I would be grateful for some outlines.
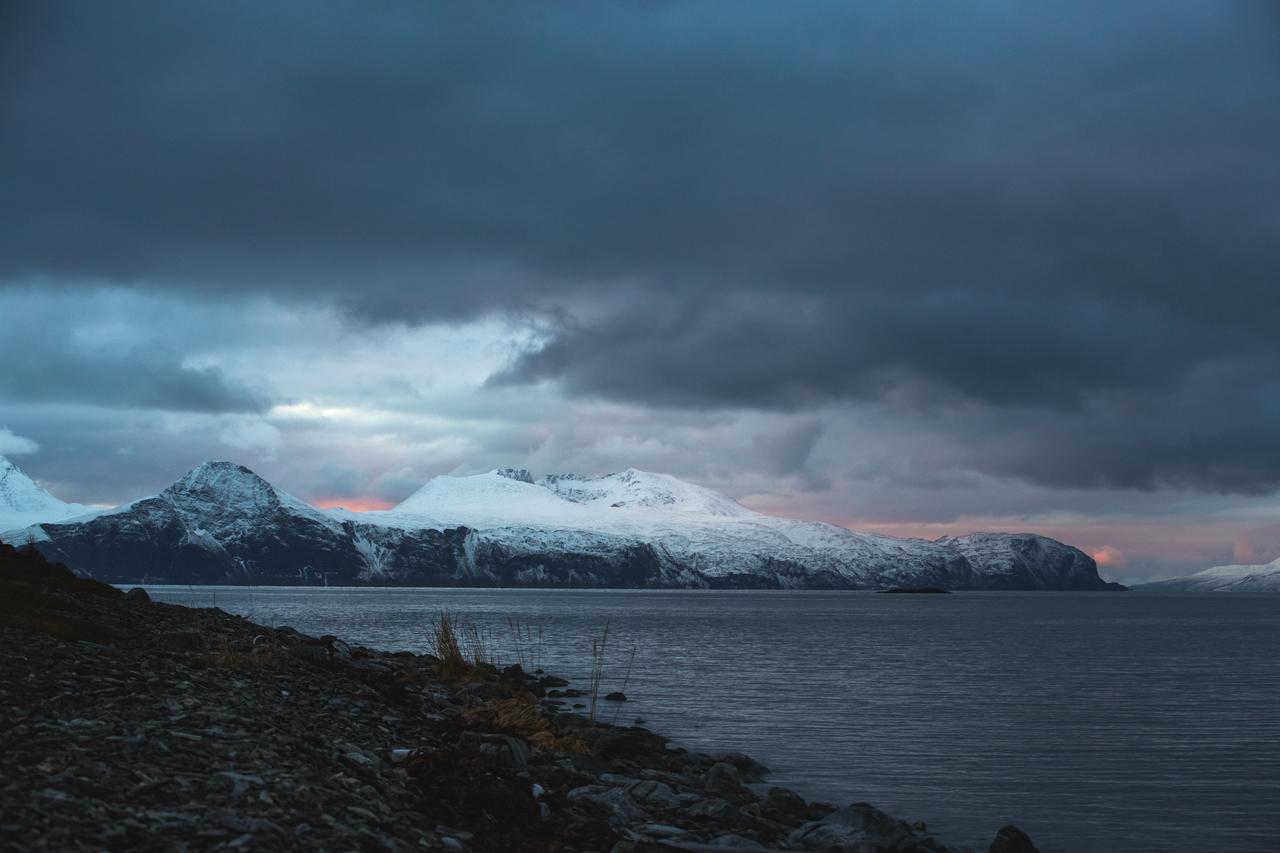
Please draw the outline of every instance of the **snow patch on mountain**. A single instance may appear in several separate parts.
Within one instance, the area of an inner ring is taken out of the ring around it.
[[[366,520],[384,520],[391,524],[458,526],[498,526],[510,524],[546,523],[591,526],[593,514],[528,479],[510,476],[505,469],[472,476],[437,476],[391,510],[352,514]]]
[[[598,508],[631,509],[641,508],[716,517],[737,518],[758,515],[726,496],[668,475],[640,471],[633,468],[623,472],[597,477],[590,477],[574,474],[556,474],[544,476],[537,483],[567,500]]]

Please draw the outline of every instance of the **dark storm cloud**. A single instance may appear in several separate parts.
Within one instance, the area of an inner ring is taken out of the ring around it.
[[[1220,364],[1199,368],[1183,387],[1098,400],[1081,412],[1050,420],[1003,412],[1004,423],[986,417],[978,429],[1001,437],[995,442],[976,434],[956,450],[955,460],[976,470],[1021,478],[1056,487],[1097,489],[1115,488],[1152,490],[1164,486],[1213,492],[1264,495],[1280,489],[1280,374],[1275,359],[1264,362]]]
[[[184,367],[172,352],[144,348],[107,355],[82,355],[71,352],[45,352],[38,358],[23,356],[7,361],[0,375],[0,401],[32,403],[53,402],[92,404],[107,407],[214,413],[259,412],[267,408],[264,399],[230,380],[216,367]]]
[[[516,384],[558,377],[575,393],[648,400],[669,406],[702,407],[755,405],[785,409],[843,399],[879,400],[905,387],[925,386],[920,404],[968,399],[991,404],[1035,404],[1053,409],[1078,407],[1093,392],[1160,386],[1178,381],[1193,367],[1211,357],[1262,356],[1274,352],[1265,340],[1248,341],[1150,306],[1057,294],[1023,295],[958,290],[917,294],[848,294],[816,300],[799,294],[645,307],[640,305],[591,323],[562,327],[549,343],[520,356],[511,367],[491,378],[493,384]]]
[[[765,287],[817,292],[939,287],[1120,290],[1230,314],[1263,293],[1273,269],[1279,120],[1271,105],[1279,73],[1268,30],[1252,5],[1136,3],[1085,9],[994,3],[971,7],[814,5],[804,12],[767,4],[576,4],[502,9],[290,4],[53,3],[10,6],[0,103],[7,198],[1,271],[146,280],[165,286],[268,288],[338,296],[375,318],[438,317],[591,294],[602,281],[640,281],[666,296]],[[1225,279],[1232,293],[1210,300],[1204,291]]]
[[[924,418],[939,404],[975,407],[990,428],[1018,436],[972,464],[1049,484],[1074,478],[1104,486],[1167,484],[1250,491],[1276,486],[1280,438],[1260,384],[1280,366],[1280,299],[1273,298],[1280,267],[1280,66],[1275,8],[1269,3],[1142,2],[1099,4],[599,4],[427,7],[420,4],[166,3],[8,4],[0,47],[0,286],[40,276],[53,287],[94,279],[137,287],[339,303],[363,323],[426,322],[513,311],[545,329],[545,345],[519,356],[492,385],[553,381],[571,393],[673,408],[804,408],[848,401],[891,401]],[[1200,380],[1208,370],[1240,382],[1220,394]],[[1157,402],[1191,421],[1145,412]],[[205,376],[205,397],[217,398],[218,376]]]

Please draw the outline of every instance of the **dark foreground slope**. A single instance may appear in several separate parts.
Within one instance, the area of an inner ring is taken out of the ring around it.
[[[837,810],[774,788],[763,794],[744,785],[767,771],[743,755],[706,756],[674,748],[652,731],[592,723],[544,694],[564,683],[512,669],[447,668],[434,657],[380,652],[254,624],[226,613],[153,603],[47,564],[38,554],[0,545],[0,807],[0,848],[19,850],[109,849],[530,850],[658,851],[712,848],[889,851],[948,851],[918,824],[910,826],[861,803]],[[991,849],[1007,852],[1033,850],[1022,834],[1006,827]]]

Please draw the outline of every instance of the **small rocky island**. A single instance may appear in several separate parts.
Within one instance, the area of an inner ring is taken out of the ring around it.
[[[609,726],[574,712],[563,697],[567,682],[541,673],[351,646],[336,637],[308,637],[286,627],[266,627],[215,609],[194,609],[152,602],[141,588],[127,592],[76,575],[34,552],[0,546],[0,800],[0,843],[4,849],[602,851],[796,850],[819,851],[955,851],[930,835],[923,824],[900,821],[862,802],[839,808],[763,784],[768,770],[742,754],[707,755],[686,751],[646,728]],[[1026,853],[1035,849],[1023,832],[1005,826],[988,849],[994,853]]]

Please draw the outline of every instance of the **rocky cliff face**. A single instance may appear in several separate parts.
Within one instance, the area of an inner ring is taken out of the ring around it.
[[[978,571],[977,588],[996,590],[1040,589],[1045,590],[1089,590],[1124,589],[1120,585],[1103,581],[1098,575],[1095,561],[1080,550],[1047,537],[1031,534],[976,533],[960,537],[949,537],[938,540],[940,544],[954,548]]]
[[[1034,535],[984,534],[936,541],[904,540],[754,513],[723,495],[665,476],[636,471],[602,477],[563,475],[536,480],[522,469],[503,469],[475,477],[438,477],[391,512],[321,511],[279,490],[246,468],[224,461],[201,465],[157,495],[90,518],[34,525],[9,536],[14,541],[34,540],[43,553],[93,577],[114,582],[329,584],[579,587],[868,588],[927,585],[958,589],[1104,589],[1092,560],[1077,549]]]

